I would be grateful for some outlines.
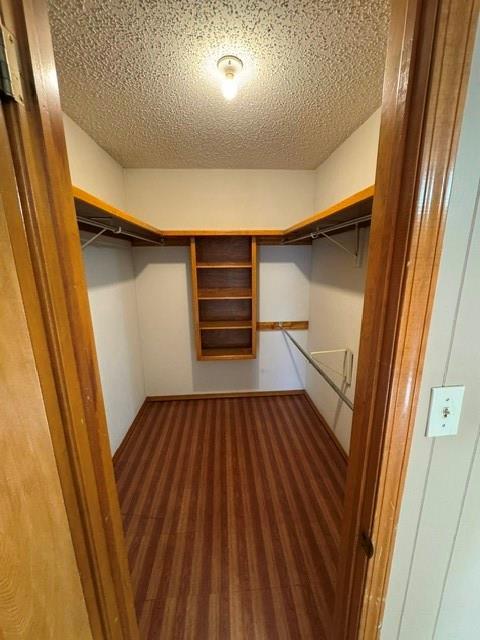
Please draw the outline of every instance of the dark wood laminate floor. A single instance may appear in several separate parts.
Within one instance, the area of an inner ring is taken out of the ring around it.
[[[339,533],[346,470],[345,463],[304,395],[148,402],[144,407],[130,435],[116,457],[115,465],[142,640],[189,638],[196,640],[261,640],[294,639],[330,640],[329,628],[336,572]]]

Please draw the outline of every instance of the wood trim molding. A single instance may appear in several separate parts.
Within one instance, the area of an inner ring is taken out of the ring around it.
[[[257,256],[257,241],[256,237],[252,237],[251,242],[251,261],[252,265],[251,270],[251,289],[252,293],[251,308],[251,313],[252,325],[251,330],[252,352],[253,357],[256,358],[257,352],[257,329],[258,307],[258,295],[257,287],[258,283],[257,270],[258,265]]]
[[[259,391],[222,392],[190,394],[171,395],[161,396],[149,396],[146,398],[146,402],[157,402],[177,400],[219,399],[225,398],[246,397],[281,396],[298,395],[304,395],[304,389],[295,389],[293,390]]]
[[[162,230],[161,233],[165,238],[185,237],[220,236],[253,236],[251,237],[264,236],[281,237],[284,232],[280,229],[239,229],[235,230],[225,229],[197,229],[183,230],[169,229],[167,230]]]
[[[309,320],[304,320],[302,321],[267,321],[257,322],[257,330],[262,331],[279,331],[283,328],[289,330],[308,330],[309,326]]]
[[[132,423],[128,429],[120,444],[113,455],[112,460],[114,464],[119,457],[133,435],[135,431],[139,424],[141,424],[143,415],[149,402],[148,398],[145,398],[136,415]]]
[[[77,563],[93,636],[97,640],[137,640],[138,631],[110,450],[76,219],[73,202],[46,2],[39,0],[0,0],[2,17],[17,39],[23,78],[25,105],[10,101],[1,104],[8,139],[7,145],[13,161],[13,180],[4,186],[9,203],[6,209],[8,226],[34,354],[63,493]]]
[[[390,566],[425,350],[442,241],[442,236],[478,11],[477,0],[394,0],[387,58],[367,280],[361,336],[356,392],[346,498],[346,517],[340,553],[341,561],[335,615],[335,640],[373,639],[378,637],[382,619]],[[369,563],[359,543],[362,531],[370,536],[377,551]]]

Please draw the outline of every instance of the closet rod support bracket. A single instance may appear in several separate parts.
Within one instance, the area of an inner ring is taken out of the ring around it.
[[[316,230],[311,233],[312,240],[320,238],[323,238],[327,240],[332,244],[336,246],[351,256],[355,258],[355,266],[360,268],[361,264],[360,243],[360,228],[358,223],[355,223],[354,227],[355,229],[355,248],[353,251],[348,247],[340,241],[336,240],[329,235],[328,231]]]
[[[81,248],[82,250],[99,238],[107,229],[102,229],[94,235],[83,243],[81,244]]]

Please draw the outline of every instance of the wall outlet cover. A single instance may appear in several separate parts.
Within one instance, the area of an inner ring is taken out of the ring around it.
[[[443,387],[433,387],[431,391],[429,412],[426,431],[426,437],[432,437],[456,435],[458,431],[465,386],[445,386]]]

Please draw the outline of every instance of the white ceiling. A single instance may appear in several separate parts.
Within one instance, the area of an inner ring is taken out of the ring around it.
[[[124,167],[204,168],[315,168],[380,105],[389,7],[389,0],[171,0],[50,0],[52,31],[64,110]],[[237,54],[244,62],[243,82],[236,100],[227,103],[220,92],[215,62],[224,54]]]

